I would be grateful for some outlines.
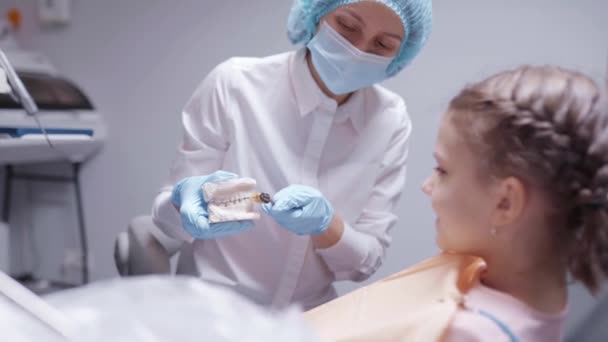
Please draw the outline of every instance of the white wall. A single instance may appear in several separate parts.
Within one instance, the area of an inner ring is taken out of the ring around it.
[[[178,118],[181,108],[197,84],[214,65],[231,56],[263,56],[290,49],[284,28],[291,0],[258,1],[140,0],[73,1],[73,22],[65,29],[43,30],[36,23],[33,1],[1,0],[0,11],[10,4],[18,4],[25,12],[25,26],[20,35],[23,46],[41,51],[50,57],[59,69],[85,89],[102,112],[109,126],[109,138],[103,151],[83,169],[85,211],[94,262],[93,279],[115,276],[112,260],[112,246],[115,235],[124,229],[132,216],[149,213],[152,200],[167,171],[180,135]],[[409,178],[404,197],[399,206],[401,222],[393,232],[394,242],[384,266],[372,280],[385,276],[435,253],[432,211],[418,187],[433,166],[431,151],[439,116],[449,100],[461,86],[499,69],[524,63],[552,63],[579,69],[600,78],[604,72],[608,48],[608,1],[597,0],[459,1],[435,0],[435,25],[431,40],[416,62],[399,77],[388,82],[388,86],[405,97],[414,122],[414,131],[409,162]],[[590,308],[592,300],[580,287],[572,287],[570,327]],[[59,241],[69,240],[68,236],[56,237],[63,230],[65,219],[47,220],[45,231]],[[343,293],[359,285],[345,284],[340,287]],[[58,208],[70,216],[70,210]]]

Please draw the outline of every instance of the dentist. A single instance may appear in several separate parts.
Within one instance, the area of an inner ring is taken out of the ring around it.
[[[425,43],[431,30],[431,0],[296,0],[288,19],[288,37],[295,44],[304,44],[300,50],[263,58],[232,58],[220,64],[205,78],[183,110],[182,121],[184,135],[167,184],[156,198],[153,208],[153,220],[168,236],[185,241],[177,273],[194,274],[209,282],[231,288],[261,305],[280,308],[296,302],[308,309],[335,298],[334,282],[342,280],[362,281],[371,276],[380,266],[391,240],[389,232],[398,219],[394,211],[406,179],[406,163],[411,126],[404,99],[377,84],[396,75],[413,60]],[[262,220],[209,224],[201,187],[205,182],[233,177],[256,178],[259,188],[274,195],[274,204],[265,204]]]

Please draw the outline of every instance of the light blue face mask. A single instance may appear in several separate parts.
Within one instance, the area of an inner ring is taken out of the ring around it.
[[[307,45],[312,57],[312,62],[321,79],[330,91],[336,95],[345,94],[370,86],[383,81],[387,78],[387,69],[393,58],[381,56],[364,52],[357,48],[325,22],[322,22],[318,31]]]

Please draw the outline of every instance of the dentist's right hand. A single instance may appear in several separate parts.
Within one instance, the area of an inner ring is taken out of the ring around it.
[[[290,185],[274,195],[274,203],[267,203],[262,206],[263,211],[274,219],[277,223],[290,231],[298,235],[318,235],[323,233],[328,230],[334,216],[334,211],[332,205],[323,195],[319,190],[305,185]]]
[[[202,187],[205,183],[235,178],[239,177],[236,174],[219,170],[209,175],[188,177],[181,180],[174,186],[172,194],[172,202],[179,211],[183,228],[195,239],[212,239],[232,235],[244,231],[253,226],[253,221],[238,221],[215,223],[209,223],[208,208],[208,204],[204,199]]]

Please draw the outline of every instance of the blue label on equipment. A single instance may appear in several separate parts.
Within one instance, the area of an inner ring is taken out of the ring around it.
[[[38,128],[9,127],[0,127],[0,134],[7,134],[13,137],[18,138],[24,135],[29,134],[43,134],[42,130]],[[87,135],[92,137],[94,132],[92,129],[70,129],[50,128],[46,129],[47,134],[58,134]]]

